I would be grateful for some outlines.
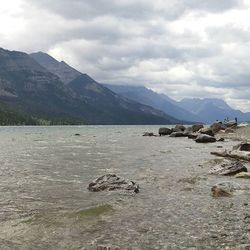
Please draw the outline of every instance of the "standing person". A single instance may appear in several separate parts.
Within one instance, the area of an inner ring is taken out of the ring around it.
[[[237,125],[237,117],[235,117],[235,121]]]

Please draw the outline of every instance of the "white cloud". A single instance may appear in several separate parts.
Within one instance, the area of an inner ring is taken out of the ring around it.
[[[1,47],[31,52],[42,50],[49,53],[58,59],[66,61],[78,69],[91,75],[100,82],[123,84],[140,84],[162,92],[177,99],[185,97],[213,97],[224,98],[231,104],[246,111],[250,111],[250,90],[249,58],[250,54],[250,5],[248,0],[212,0],[208,1],[196,0],[124,0],[118,1],[94,0],[8,0],[1,4],[0,11],[0,25]]]

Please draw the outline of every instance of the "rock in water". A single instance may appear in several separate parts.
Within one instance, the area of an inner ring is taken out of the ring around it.
[[[227,196],[225,197],[232,196],[235,192],[236,191],[241,190],[241,188],[239,184],[231,182],[221,182],[223,183],[219,183],[213,186],[211,190],[212,192],[212,196],[215,197],[220,197]]]
[[[157,136],[153,134],[155,133],[150,132],[146,132],[142,135],[145,136],[151,136],[149,137],[153,136]]]
[[[192,127],[193,132],[197,132],[201,129],[205,127],[201,124],[194,124]]]
[[[216,134],[214,133],[212,128],[203,128],[199,130],[199,133],[204,134],[211,136],[214,136]]]
[[[159,134],[160,136],[165,135],[170,135],[172,132],[173,131],[169,128],[163,128],[165,127],[159,129]]]
[[[197,143],[211,143],[216,142],[216,138],[212,136],[210,136],[206,134],[200,134],[200,136],[199,134],[195,140]]]
[[[173,132],[184,132],[186,128],[184,125],[177,125],[173,128]]]
[[[188,136],[183,133],[185,132],[174,132],[170,134],[170,137],[186,137]]]
[[[108,191],[119,190],[134,191],[132,192],[138,193],[139,191],[139,184],[138,186],[135,182],[126,180],[123,178],[119,177],[114,174],[108,174],[104,175],[91,182],[88,187],[89,190],[95,192],[106,190]]]
[[[235,175],[242,172],[246,172],[248,171],[246,167],[239,161],[226,161],[226,162],[218,166],[213,167],[213,168],[208,172],[212,174],[223,175],[230,176]]]
[[[225,130],[226,128],[227,127],[220,122],[216,122],[218,123],[213,123],[210,127],[213,131],[215,133],[219,132],[221,130]]]

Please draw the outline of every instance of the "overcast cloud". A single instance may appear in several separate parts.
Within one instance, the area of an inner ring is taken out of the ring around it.
[[[144,85],[178,100],[185,97],[216,97],[225,99],[232,106],[250,112],[250,5],[249,0],[125,0],[9,0],[1,3],[0,12],[0,27],[1,47],[13,50],[20,50],[28,52],[42,51],[47,52],[59,60],[64,60],[81,71],[87,73],[100,82],[117,84]]]

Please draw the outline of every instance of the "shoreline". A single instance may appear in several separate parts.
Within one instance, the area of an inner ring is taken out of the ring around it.
[[[221,131],[217,134],[220,136],[224,138],[225,139],[229,139],[239,141],[250,141],[250,125],[245,125],[247,126],[237,127],[235,131],[236,132],[230,133],[226,133]]]

